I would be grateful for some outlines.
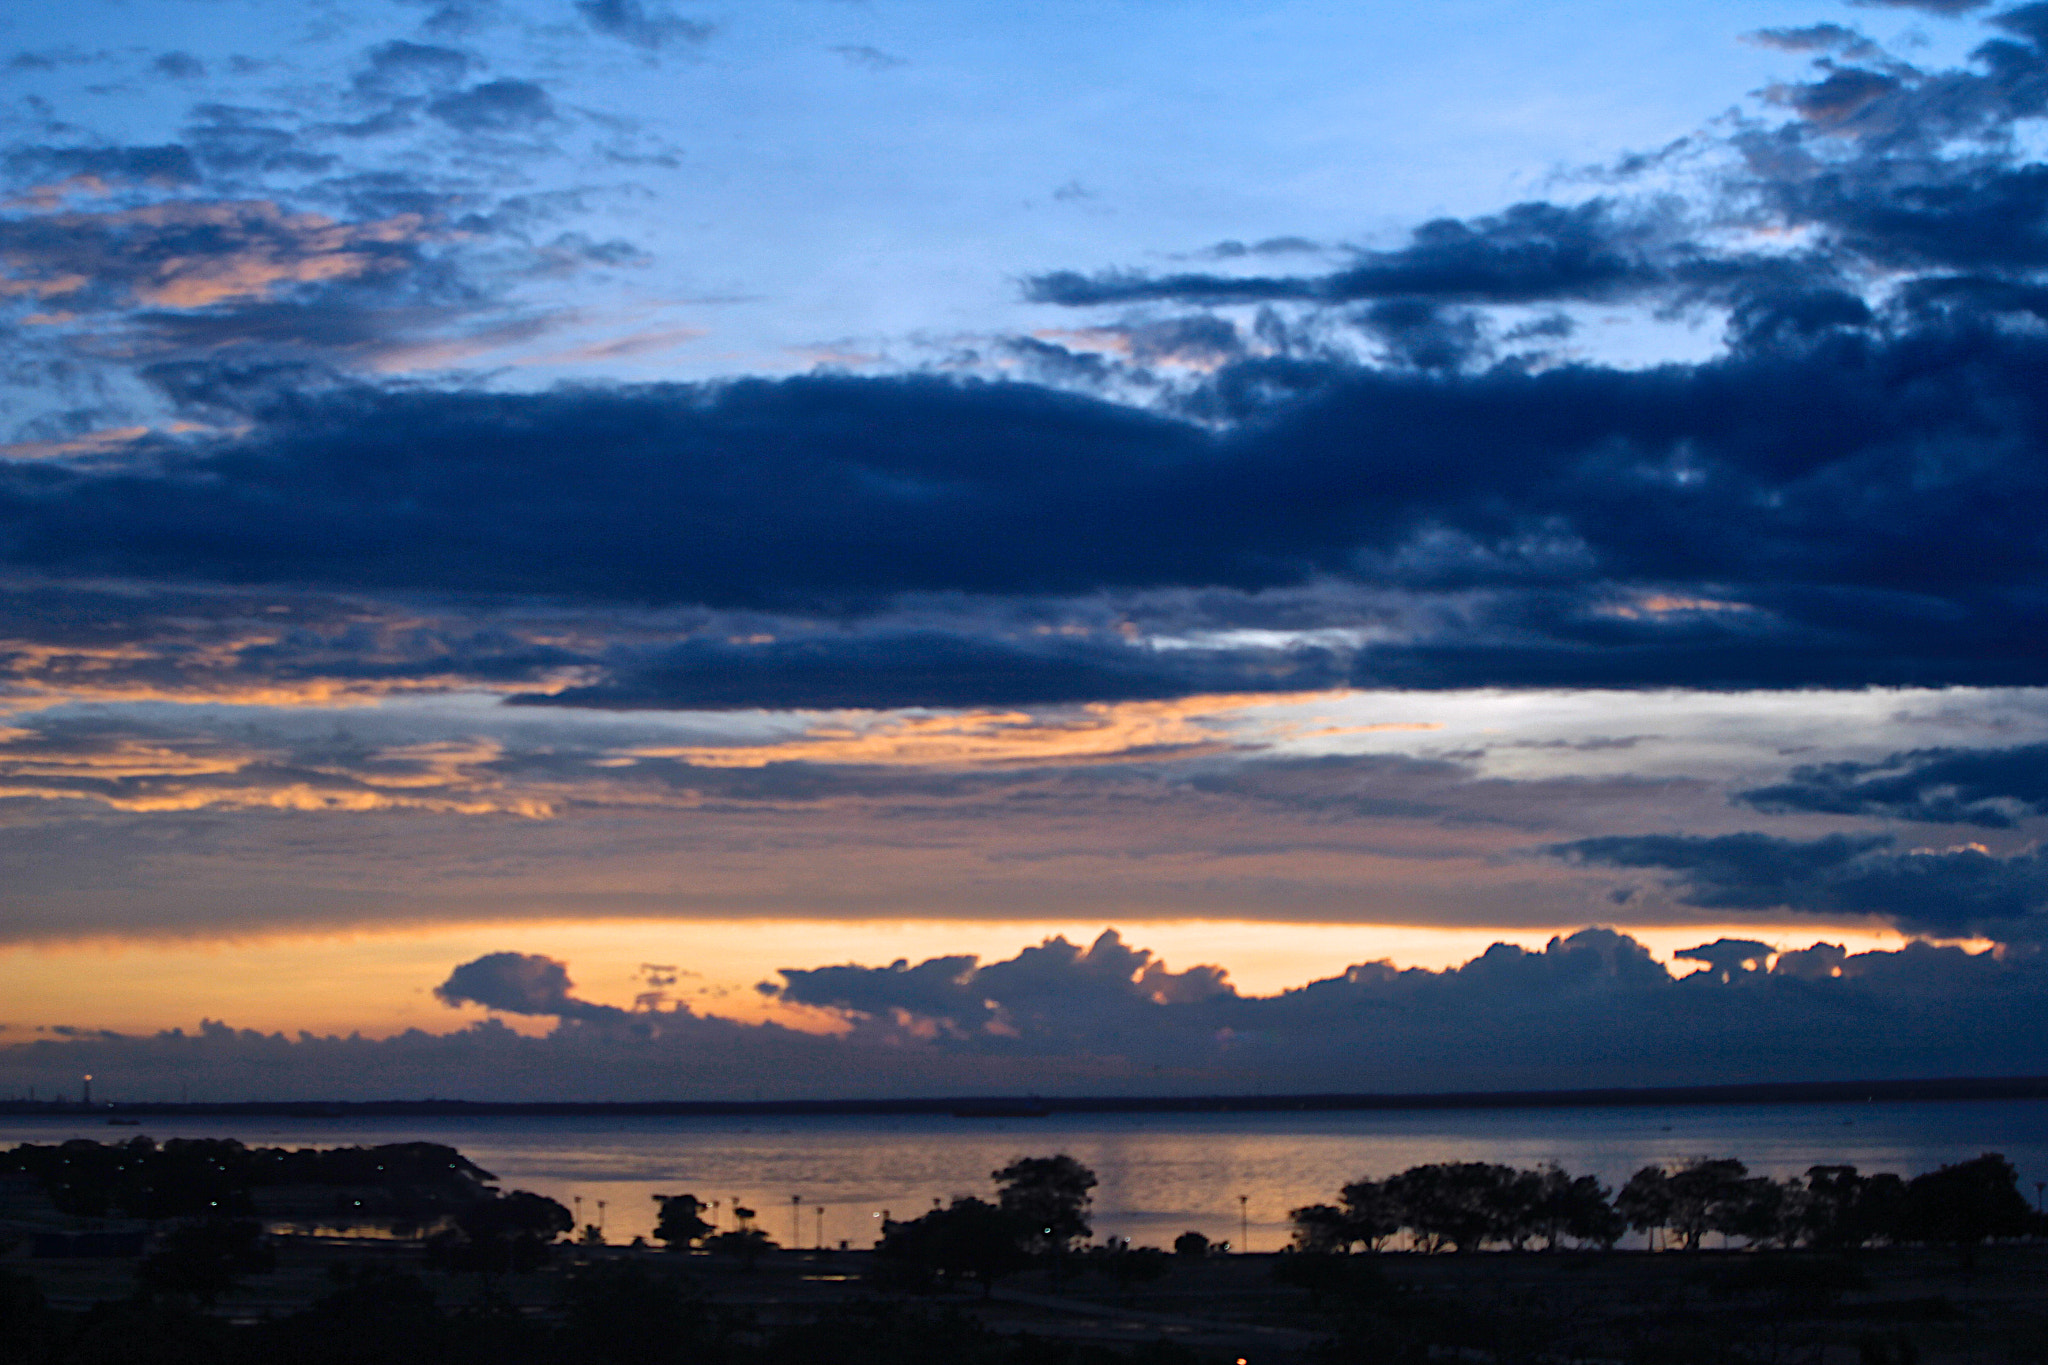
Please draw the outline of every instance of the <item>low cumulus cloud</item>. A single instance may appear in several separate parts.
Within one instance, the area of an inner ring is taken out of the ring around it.
[[[793,1003],[837,1010],[855,1017],[863,1027],[918,1036],[944,1035],[958,1039],[1027,1039],[1040,1045],[1056,1037],[1077,1045],[1092,1040],[1108,1047],[1150,1007],[1238,998],[1221,968],[1204,965],[1173,973],[1148,950],[1127,946],[1115,930],[1107,930],[1084,950],[1058,936],[1002,962],[981,965],[971,956],[935,958],[913,966],[902,960],[881,968],[850,966],[781,970],[781,986],[764,985],[763,992]]]
[[[520,1015],[603,1021],[624,1017],[624,1010],[574,999],[566,964],[545,956],[497,951],[458,966],[434,991],[436,997],[451,1007],[469,1004]]]
[[[1174,971],[1108,932],[1086,949],[1057,938],[995,963],[945,956],[920,963],[784,970],[780,995],[840,1021],[840,1032],[819,1034],[695,1015],[682,1007],[621,1010],[577,1000],[563,963],[517,952],[494,953],[458,967],[439,991],[445,1000],[560,1021],[546,1037],[523,1037],[489,1021],[444,1035],[415,1031],[384,1040],[253,1034],[221,1024],[136,1037],[78,1032],[0,1048],[0,1082],[48,1085],[77,1076],[136,1077],[130,1092],[177,1080],[199,1097],[246,1096],[255,1077],[277,1098],[720,1098],[768,1096],[1426,1090],[1692,1084],[1841,1077],[2030,1074],[2040,1065],[2035,1025],[2048,998],[2048,979],[2037,962],[1914,944],[1898,952],[1853,954],[1826,942],[1776,955],[1753,943],[1703,945],[1691,954],[1709,969],[1675,978],[1630,937],[1589,928],[1530,951],[1504,944],[1445,972],[1369,963],[1273,996],[1243,996],[1213,967]]]

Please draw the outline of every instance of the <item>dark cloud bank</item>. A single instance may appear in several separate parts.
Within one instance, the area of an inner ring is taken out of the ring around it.
[[[90,1069],[105,1093],[144,1098],[168,1084],[189,1085],[194,1098],[444,1096],[572,1099],[1012,1093],[1148,1093],[1490,1089],[2038,1072],[2048,978],[2038,960],[1916,945],[1896,953],[1851,954],[1826,944],[1770,958],[1764,944],[1708,943],[1686,955],[1711,967],[1677,980],[1626,935],[1589,928],[1534,952],[1500,944],[1462,967],[1438,973],[1371,963],[1272,997],[1241,997],[1213,967],[1175,972],[1109,932],[1085,949],[1057,939],[986,966],[969,957],[787,971],[766,991],[838,1016],[849,1031],[831,1038],[698,1016],[680,1008],[625,1010],[576,1000],[563,963],[519,953],[495,953],[459,967],[437,991],[443,999],[559,1021],[548,1035],[530,1039],[489,1021],[439,1036],[417,1031],[386,1040],[266,1036],[221,1025],[135,1037],[79,1032],[0,1050],[0,1084],[57,1086]]]
[[[1313,679],[1383,686],[2029,684],[2041,680],[2043,438],[2048,342],[1972,319],[1881,336],[1859,332],[1686,369],[1503,371],[1453,378],[1371,372],[1321,375],[1317,393],[1223,432],[1028,386],[836,378],[526,396],[352,391],[280,401],[257,412],[258,436],[225,449],[155,454],[150,470],[104,471],[17,464],[0,471],[0,556],[17,568],[49,573],[379,590],[525,594],[797,612],[864,612],[908,592],[1018,596],[1197,587],[1255,593],[1333,579],[1442,604],[1427,629],[1377,645]],[[645,704],[746,704],[717,694],[754,675],[766,705],[820,670],[857,678],[880,663],[877,702],[902,703],[885,674],[894,649],[853,638],[838,659],[802,651],[749,656],[691,647],[621,681],[615,698]],[[995,654],[1098,670],[1106,695],[1158,695],[1174,662],[1135,658],[1116,641],[1091,657],[1034,660],[1009,645],[911,641],[936,700],[958,701]],[[996,671],[980,700],[1043,700],[1061,693]]]
[[[1714,169],[1692,201],[1622,194],[1432,223],[1322,275],[1055,273],[1026,282],[1033,299],[1108,312],[1099,331],[1128,338],[1127,363],[1029,340],[1034,363],[1068,387],[900,375],[500,393],[364,383],[322,371],[372,344],[343,324],[379,325],[434,272],[414,236],[342,227],[358,299],[346,316],[286,298],[137,314],[132,325],[185,349],[140,371],[169,404],[244,435],[153,444],[122,463],[12,462],[0,468],[0,565],[47,575],[708,608],[835,623],[832,631],[746,646],[721,635],[605,656],[595,680],[555,704],[674,707],[1014,704],[1301,686],[1667,686],[1748,688],[2035,684],[2042,681],[2048,400],[2048,176],[2017,135],[2048,111],[2048,6],[1995,13],[1969,67],[1920,72],[1846,29],[1771,40],[1826,48],[1812,79],[1770,92],[1785,113],[1680,150]],[[1350,593],[1347,623],[1375,627],[1370,646],[1146,651],[1117,636],[1022,640],[977,618],[990,605],[1185,591],[1236,594],[1253,626],[1266,600],[1331,589]],[[408,43],[374,50],[360,78],[364,96],[476,133],[535,127],[556,116],[543,89],[510,76],[474,84],[460,52]],[[1727,345],[1711,360],[1634,369],[1571,360],[1569,307],[1592,304],[1724,322]],[[110,290],[150,264],[132,250],[22,219],[6,228],[45,274],[97,251]],[[178,180],[196,163],[171,148],[17,150],[37,165]],[[693,36],[688,24],[630,4],[579,5],[596,30],[645,46]],[[908,596],[966,604],[939,630],[872,624]],[[311,234],[280,219],[260,245],[286,262]],[[154,220],[120,230],[167,253],[176,235]],[[286,369],[265,356],[270,332],[298,348]],[[1186,383],[1155,387],[1166,363],[1196,365]],[[1682,152],[1615,169],[1617,186]],[[1155,384],[1149,407],[1123,401],[1139,380]]]

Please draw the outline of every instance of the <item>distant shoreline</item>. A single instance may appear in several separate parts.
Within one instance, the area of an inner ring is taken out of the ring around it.
[[[0,1100],[0,1117],[258,1117],[311,1118],[895,1116],[955,1116],[967,1121],[1013,1109],[1019,1119],[1119,1113],[1192,1114],[1702,1106],[1748,1104],[1918,1102],[2048,1099],[2048,1076],[1742,1084],[1702,1086],[1482,1092],[1165,1096],[964,1096],[879,1099],[652,1101],[501,1101],[439,1099],[350,1101],[96,1102],[89,1106],[70,1100]]]

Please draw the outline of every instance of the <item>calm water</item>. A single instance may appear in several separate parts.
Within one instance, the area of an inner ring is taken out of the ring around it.
[[[722,1226],[735,1200],[759,1211],[761,1224],[779,1242],[791,1241],[793,1196],[800,1245],[871,1242],[883,1211],[912,1217],[938,1199],[991,1193],[990,1172],[1019,1156],[1069,1152],[1097,1172],[1095,1231],[1163,1245],[1186,1228],[1237,1242],[1242,1194],[1252,1250],[1275,1250],[1287,1240],[1286,1210],[1333,1197],[1343,1182],[1433,1160],[1487,1160],[1528,1167],[1547,1160],[1618,1184],[1641,1165],[1700,1156],[1737,1156],[1761,1173],[1784,1177],[1825,1161],[1909,1175],[1994,1150],[2016,1163],[2028,1194],[2048,1178],[2048,1100],[1999,1102],[1320,1114],[1118,1115],[1011,1120],[929,1118],[680,1119],[490,1118],[391,1122],[317,1119],[147,1121],[139,1130],[45,1119],[0,1118],[0,1146],[83,1137],[115,1142],[134,1135],[232,1137],[251,1145],[324,1146],[423,1140],[452,1144],[511,1187],[543,1192],[598,1222],[615,1242],[651,1231],[654,1193],[690,1192],[717,1205]]]

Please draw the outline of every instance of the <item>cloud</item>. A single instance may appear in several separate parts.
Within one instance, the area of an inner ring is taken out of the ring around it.
[[[1298,692],[1337,685],[1346,677],[1342,661],[1323,649],[1154,649],[1119,638],[1081,638],[1052,634],[1013,640],[931,632],[816,634],[764,642],[699,640],[664,650],[631,652],[602,682],[513,699],[521,704],[619,709],[803,709],[1016,706],[1176,697],[1205,692]]]
[[[1674,959],[1701,962],[1726,982],[1738,974],[1759,971],[1765,967],[1773,952],[1771,945],[1755,940],[1723,939],[1673,953]]]
[[[649,11],[640,0],[576,0],[576,8],[593,30],[653,52],[675,42],[702,43],[713,33],[713,25]]]
[[[1915,329],[1887,339],[1839,335],[1690,367],[1437,375],[1325,371],[1304,396],[1223,430],[1024,384],[829,378],[499,394],[350,387],[272,399],[223,368],[176,371],[177,395],[200,412],[242,411],[249,432],[118,474],[42,466],[0,473],[1,552],[16,568],[348,589],[480,592],[787,611],[875,612],[910,592],[1007,599],[1179,589],[1267,593],[1326,580],[1376,586],[1396,619],[1349,659],[1349,681],[1364,686],[1613,685],[1773,686],[2032,682],[2037,674],[2024,631],[2045,558],[2029,512],[2042,478],[2028,451],[2044,344],[2031,334],[1965,325]],[[868,664],[876,703],[1068,696],[1325,685],[1329,663],[1311,651],[1157,660],[1113,646],[909,637],[749,648],[694,644],[627,665],[587,699],[599,704],[745,704],[741,676],[770,704],[855,703],[860,683],[832,681],[830,655]],[[255,212],[217,213],[243,239],[215,260],[131,258],[132,288],[197,300],[259,293],[320,273],[374,272],[412,252],[412,226],[309,223]],[[1219,370],[1212,390],[1223,404],[1258,370],[1253,361]],[[64,247],[49,247],[33,288],[60,290]]]
[[[172,79],[183,80],[202,78],[206,73],[205,64],[197,58],[183,51],[172,51],[158,56],[151,64],[151,69]]]
[[[555,812],[551,802],[531,790],[513,791],[493,770],[504,755],[500,745],[487,741],[433,741],[412,744],[364,745],[337,738],[311,742],[247,733],[235,738],[113,719],[42,713],[0,732],[0,800],[91,803],[119,812],[142,814],[219,810],[364,813],[400,810],[452,815],[548,817]]]
[[[182,137],[199,161],[214,173],[230,176],[322,173],[338,164],[334,155],[309,151],[305,139],[295,127],[278,125],[291,122],[284,112],[214,103],[197,104],[191,111],[195,121],[184,128]]]
[[[364,64],[353,77],[353,86],[357,94],[380,97],[441,90],[460,82],[478,63],[471,54],[448,46],[392,40],[373,46],[365,55]]]
[[[4,290],[78,308],[114,309],[137,305],[192,310],[238,300],[262,299],[291,286],[353,279],[415,267],[423,223],[413,215],[350,225],[313,213],[294,213],[272,202],[260,201],[173,201],[111,212],[67,212],[0,220],[0,262],[8,270]]]
[[[433,990],[436,997],[452,1007],[470,1003],[514,1014],[588,1020],[613,1020],[625,1013],[613,1007],[577,1000],[570,995],[573,986],[564,963],[543,956],[510,952],[490,953],[454,968],[447,980]]]
[[[104,147],[80,146],[17,145],[7,150],[6,167],[11,174],[40,176],[57,175],[90,177],[101,180],[153,183],[172,188],[197,182],[201,175],[189,149],[179,143],[157,145]]]
[[[1794,53],[1816,52],[1837,53],[1857,61],[1879,57],[1882,50],[1856,30],[1832,23],[1819,23],[1805,26],[1762,29],[1745,35],[1746,40],[1761,46]]]
[[[908,64],[907,60],[867,45],[837,45],[829,50],[853,65],[873,71],[883,71],[898,68]]]
[[[1850,4],[1873,8],[1901,8],[1914,9],[1946,17],[1956,16],[1987,6],[1992,0],[1849,0]]]
[[[1708,909],[1783,910],[1820,914],[1878,916],[1908,932],[1951,938],[1985,937],[2006,943],[2038,945],[2048,938],[2048,857],[2035,852],[2000,858],[1977,846],[1899,852],[1890,835],[1836,835],[1804,841],[1756,833],[1718,836],[1633,835],[1592,838],[1551,846],[1552,853],[1584,864],[1670,870],[1675,893],[1684,904]]]
[[[1433,222],[1321,274],[1047,274],[1030,287],[1043,300],[1134,312],[989,348],[1047,383],[963,383],[921,375],[508,393],[359,384],[249,385],[233,371],[282,359],[375,371],[449,364],[541,334],[555,319],[506,307],[463,269],[458,235],[535,241],[544,209],[505,201],[456,220],[457,195],[405,174],[343,176],[326,191],[366,211],[344,220],[253,198],[41,213],[0,222],[5,290],[60,332],[59,354],[143,366],[166,398],[242,434],[149,444],[147,466],[0,471],[1,551],[16,570],[384,594],[467,593],[786,614],[766,630],[584,649],[601,670],[554,703],[589,707],[1007,705],[1325,686],[1826,686],[2018,683],[2036,676],[2024,639],[2045,557],[2025,510],[2042,489],[2031,450],[2048,299],[2029,275],[2047,256],[2033,165],[2001,133],[2039,109],[2037,24],[2015,9],[1967,67],[1931,73],[1867,52],[1839,25],[1773,30],[1763,40],[1832,56],[1811,78],[1778,89],[1783,121],[1735,124],[1707,194],[1691,202],[1617,195]],[[1355,643],[1161,650],[1109,634],[1019,636],[982,606],[1167,592],[1227,593],[1262,602],[1331,582],[1371,596],[1375,629]],[[548,92],[524,79],[477,80],[478,59],[455,46],[392,40],[363,52],[345,98],[472,132],[528,130],[555,116]],[[286,113],[211,103],[195,113],[190,147],[19,149],[21,174],[172,177],[318,154]],[[1709,361],[1634,369],[1510,353],[1572,332],[1568,306],[1591,302],[1724,314],[1728,349]],[[881,620],[914,594],[975,602],[938,627]],[[682,339],[674,329],[552,354],[598,363]],[[654,10],[586,5],[585,20],[638,42]],[[1268,262],[1311,245],[1281,238],[1207,253],[1219,261]],[[617,259],[557,233],[529,266]],[[1268,304],[1254,320],[1183,306]]]
[[[1614,298],[1664,283],[1669,279],[1670,225],[1654,218],[1629,222],[1611,201],[1597,200],[1573,207],[1531,201],[1470,222],[1440,218],[1415,229],[1407,246],[1396,251],[1363,253],[1348,267],[1320,278],[1189,274],[1155,277],[1118,273],[1088,277],[1071,271],[1038,275],[1027,282],[1026,294],[1032,301],[1072,306],[1174,300],[1215,304],[1279,300],[1333,303],[1403,298],[1472,303],[1515,303],[1542,300]]]
[[[541,87],[529,81],[506,78],[484,83],[434,99],[426,106],[429,114],[456,129],[470,133],[510,133],[524,131],[556,118],[552,101]]]
[[[1025,1039],[1040,1045],[1055,1037],[1069,1042],[1108,1041],[1131,1011],[1155,1012],[1159,1007],[1237,998],[1220,967],[1198,966],[1175,974],[1147,950],[1128,947],[1114,930],[1106,930],[1084,950],[1059,936],[1023,950],[1015,958],[981,967],[973,957],[938,957],[912,967],[902,960],[882,969],[853,966],[782,970],[778,995],[788,1002],[850,1012],[867,1024],[921,1038],[943,1034],[972,1043],[984,1039]]]
[[[2048,814],[2048,746],[2034,745],[1995,750],[1933,749],[1897,753],[1877,762],[1839,762],[1796,767],[1787,782],[1741,792],[1738,799],[1758,809],[1776,813],[1802,811],[2010,829],[2026,817]]]
[[[416,1030],[387,1039],[268,1036],[215,1024],[139,1037],[78,1032],[0,1048],[0,1083],[46,1085],[88,1071],[187,1083],[194,1098],[242,1098],[255,1086],[277,1098],[677,1099],[755,1097],[764,1076],[772,1098],[893,1095],[1325,1092],[1699,1084],[1840,1077],[2031,1074],[2048,983],[2040,964],[1915,945],[1894,953],[1849,954],[1827,943],[1779,956],[1770,970],[1707,971],[1675,980],[1628,936],[1589,928],[1533,952],[1504,944],[1442,973],[1372,962],[1270,997],[1242,996],[1212,967],[1172,971],[1110,930],[1086,948],[1056,938],[994,963],[947,955],[920,962],[784,970],[781,998],[842,1019],[836,1035],[736,1023],[669,1008],[616,1009],[576,999],[564,963],[519,952],[493,953],[458,967],[438,993],[446,1000],[560,1021],[546,1037],[523,1037],[490,1021],[440,1036]]]
[[[937,767],[1083,763],[1118,759],[1151,760],[1196,757],[1237,743],[1227,723],[1237,711],[1280,701],[1303,701],[1309,698],[1244,695],[1185,698],[1165,703],[1100,703],[1042,714],[1007,711],[888,718],[857,727],[835,720],[769,743],[638,747],[628,751],[634,757],[675,759],[710,768],[759,767],[777,762]]]

